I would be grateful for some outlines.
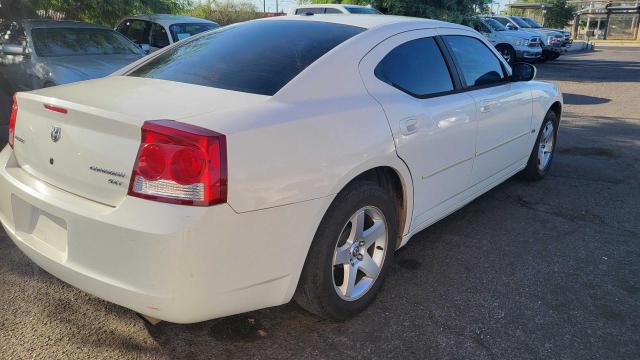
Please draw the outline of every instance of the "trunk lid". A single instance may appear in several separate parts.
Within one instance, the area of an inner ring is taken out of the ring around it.
[[[131,77],[109,77],[103,79],[93,80],[18,94],[18,114],[15,133],[15,155],[21,168],[32,175],[57,187],[85,198],[111,206],[117,206],[127,195],[131,175],[140,142],[141,128],[144,121],[164,119],[179,120],[201,114],[236,109],[261,102],[269,97],[168,81]]]

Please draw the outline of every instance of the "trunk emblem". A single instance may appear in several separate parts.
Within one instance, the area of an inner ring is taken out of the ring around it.
[[[50,135],[51,139],[54,143],[59,141],[61,137],[61,128],[59,127],[54,127],[56,126],[52,127]]]

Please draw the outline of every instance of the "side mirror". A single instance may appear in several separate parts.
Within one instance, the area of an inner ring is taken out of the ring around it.
[[[142,50],[143,51],[145,55],[150,53],[150,45],[148,44],[141,44],[139,45]]]
[[[507,29],[510,30],[517,30],[517,29],[513,24],[509,23],[506,26]]]
[[[25,56],[29,54],[28,53],[25,48],[21,45],[15,44],[3,44],[0,49],[1,52],[6,55],[21,55]]]
[[[536,75],[537,71],[536,67],[532,64],[520,62],[521,63],[514,63],[512,66],[511,64],[512,70],[511,80],[515,82],[526,81],[530,81],[534,79]]]

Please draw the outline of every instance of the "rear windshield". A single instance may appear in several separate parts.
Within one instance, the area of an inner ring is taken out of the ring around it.
[[[119,33],[113,30],[108,29],[86,28],[38,28],[32,30],[33,45],[38,56],[45,57],[70,56],[128,54],[140,54],[140,50],[136,45]]]
[[[308,66],[336,46],[365,29],[339,24],[310,21],[271,20],[247,22],[219,28],[208,33],[187,40],[146,63],[127,75],[131,76],[161,79],[250,93],[272,96]]]
[[[169,28],[174,42],[180,41],[205,31],[211,30],[219,26],[211,23],[182,23],[180,24],[172,24]]]

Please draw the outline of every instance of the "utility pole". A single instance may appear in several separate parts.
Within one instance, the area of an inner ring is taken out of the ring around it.
[[[266,13],[266,0],[263,0],[263,13]]]
[[[276,15],[279,11],[278,10],[278,0],[276,0]]]

